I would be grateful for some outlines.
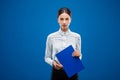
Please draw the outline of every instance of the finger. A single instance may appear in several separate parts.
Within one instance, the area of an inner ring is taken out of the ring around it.
[[[56,69],[59,70],[62,68],[57,66],[56,65]]]
[[[56,63],[56,67],[61,67],[61,65],[57,64]]]
[[[74,56],[79,57],[80,56],[80,52],[78,51],[73,51],[75,52],[71,55]]]

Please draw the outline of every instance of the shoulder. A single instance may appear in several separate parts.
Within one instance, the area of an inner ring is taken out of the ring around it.
[[[56,37],[58,35],[58,31],[54,32],[48,35],[47,38],[50,38],[48,39]]]
[[[81,37],[80,34],[79,34],[75,32],[73,32],[71,31],[72,36],[76,38],[80,38]]]

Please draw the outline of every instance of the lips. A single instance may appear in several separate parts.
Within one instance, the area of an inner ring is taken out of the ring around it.
[[[66,27],[68,25],[63,25],[61,26]]]

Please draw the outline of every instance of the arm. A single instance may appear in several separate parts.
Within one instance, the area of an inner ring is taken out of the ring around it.
[[[52,52],[53,54],[52,50],[53,52],[52,46],[52,42],[50,37],[48,36],[46,43],[46,47],[45,58],[45,62],[49,64],[54,67],[54,68],[58,70],[62,68],[63,67],[62,64],[61,64],[55,60],[52,59]]]
[[[45,57],[45,62],[51,65],[51,67],[53,62],[52,57],[52,47],[51,42],[52,44],[50,37],[48,35],[47,39],[46,44]]]
[[[72,56],[76,56],[80,58],[81,59],[82,59],[81,46],[81,38],[80,34],[77,38],[76,36],[76,48],[72,55]]]

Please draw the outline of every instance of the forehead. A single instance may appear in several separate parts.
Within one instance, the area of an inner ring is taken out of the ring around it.
[[[67,13],[63,13],[59,15],[59,18],[70,18],[70,17]]]

